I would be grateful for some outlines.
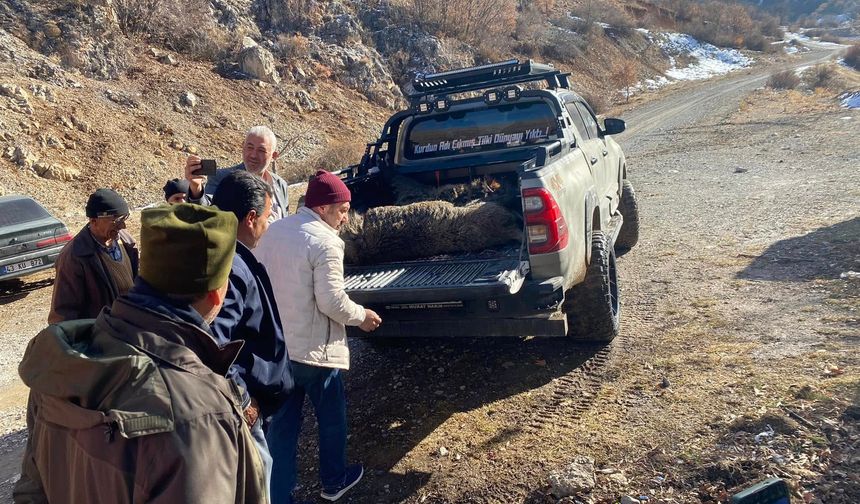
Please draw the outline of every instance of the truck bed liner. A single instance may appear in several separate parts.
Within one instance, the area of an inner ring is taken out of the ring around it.
[[[453,261],[433,261],[398,263],[350,268],[345,277],[345,288],[349,293],[385,290],[485,286],[506,286],[511,294],[517,291],[528,270],[528,263],[519,259],[505,258],[503,259],[484,259]]]

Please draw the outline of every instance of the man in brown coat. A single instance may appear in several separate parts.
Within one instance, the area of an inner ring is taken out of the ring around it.
[[[141,215],[142,268],[133,288],[93,320],[72,320],[50,326],[30,341],[18,372],[31,391],[28,406],[28,442],[14,496],[15,503],[88,504],[158,503],[256,504],[268,501],[259,453],[243,416],[239,386],[224,376],[239,352],[242,341],[218,346],[209,328],[225,299],[235,246],[238,219],[232,214],[188,203],[145,210]]]
[[[55,264],[56,274],[48,323],[55,323],[66,320],[95,318],[101,310],[129,290],[138,271],[138,251],[134,239],[125,229],[125,222],[129,214],[128,205],[120,195],[112,190],[103,188],[96,191],[90,196],[86,206],[86,212],[89,222],[62,250]]]

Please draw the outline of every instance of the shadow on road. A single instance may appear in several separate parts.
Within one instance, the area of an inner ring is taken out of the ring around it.
[[[859,269],[855,259],[860,255],[860,216],[856,218],[816,230],[805,235],[778,241],[753,260],[751,264],[737,275],[738,278],[750,280],[800,282],[818,279],[838,279],[842,272]]]
[[[417,494],[430,478],[436,446],[428,447],[427,453],[410,453],[421,442],[455,414],[474,410],[497,401],[537,388],[572,371],[600,349],[576,347],[564,340],[552,339],[529,340],[484,338],[464,340],[422,339],[376,342],[358,339],[351,339],[352,366],[346,376],[350,433],[349,459],[365,463],[366,477],[346,502],[399,502]],[[469,449],[479,453],[488,453],[522,431],[533,418],[533,413],[515,404],[490,409],[485,413],[494,423],[507,425],[488,440],[476,443]],[[307,485],[299,492],[310,497],[318,492],[317,430],[312,412],[307,409],[300,450],[300,483]],[[410,465],[430,470],[401,473],[391,470],[409,454]]]
[[[26,430],[23,429],[6,434],[0,437],[0,502],[12,502],[12,491],[20,473],[21,463],[23,453],[26,443]]]

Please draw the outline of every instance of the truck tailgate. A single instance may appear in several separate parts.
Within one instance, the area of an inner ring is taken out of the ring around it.
[[[522,286],[529,269],[529,262],[510,257],[504,258],[461,260],[454,259],[407,262],[348,268],[345,275],[345,288],[351,299],[361,304],[431,302],[440,302],[490,296],[500,296],[516,294]]]

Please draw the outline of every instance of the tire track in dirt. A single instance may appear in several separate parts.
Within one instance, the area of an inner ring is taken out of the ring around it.
[[[539,394],[539,406],[525,415],[524,433],[533,434],[547,427],[570,427],[589,411],[607,379],[611,377],[615,363],[625,355],[625,351],[636,337],[655,333],[663,323],[657,319],[657,302],[662,293],[652,286],[645,287],[639,269],[634,267],[623,273],[622,328],[620,334],[609,344],[602,346],[581,346],[577,354],[591,355],[579,366],[533,393]],[[760,70],[750,75],[730,77],[715,84],[700,83],[690,91],[678,93],[629,115],[634,123],[624,134],[623,141],[636,145],[655,132],[697,122],[703,118],[718,115],[722,109],[732,109],[744,93],[764,84],[771,70]],[[804,59],[788,66],[794,68],[821,62],[830,58],[835,50],[818,48],[808,54]],[[619,269],[623,271],[623,262],[634,264],[636,256],[642,255],[643,242],[640,247],[619,263]]]

